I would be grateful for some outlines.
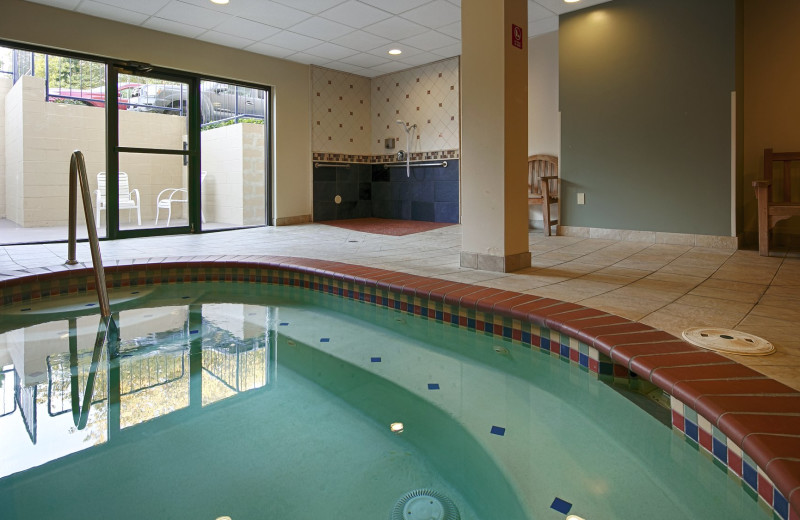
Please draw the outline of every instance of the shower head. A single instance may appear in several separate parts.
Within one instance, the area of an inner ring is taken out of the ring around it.
[[[395,121],[397,122],[396,123],[401,125],[405,126],[405,125],[404,121],[403,121],[399,119]]]
[[[395,122],[403,127],[407,134],[408,133],[413,129],[416,128],[416,124],[410,125],[408,125],[403,121],[399,119]]]

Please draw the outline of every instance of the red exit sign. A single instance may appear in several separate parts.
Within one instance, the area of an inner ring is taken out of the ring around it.
[[[522,27],[512,24],[512,45],[520,49],[523,49],[523,31]]]

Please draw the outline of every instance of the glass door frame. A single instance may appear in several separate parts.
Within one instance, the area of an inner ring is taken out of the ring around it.
[[[109,63],[107,68],[106,87],[106,168],[107,173],[106,192],[106,239],[115,239],[150,236],[195,233],[202,232],[200,180],[200,77],[191,75],[178,75],[171,71],[163,71],[137,64]],[[120,230],[119,225],[119,157],[120,153],[154,154],[180,156],[188,161],[188,224],[184,226],[174,226],[166,228],[147,227],[131,230]],[[188,122],[187,126],[188,148],[174,149],[119,146],[119,111],[117,95],[120,74],[134,74],[188,85]]]

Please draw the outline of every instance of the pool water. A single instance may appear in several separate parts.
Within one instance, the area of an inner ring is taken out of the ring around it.
[[[94,342],[103,329],[90,295],[54,298],[2,308],[0,347],[0,519],[86,518],[263,519],[388,518],[396,501],[412,489],[429,488],[452,498],[463,519],[564,519],[566,510],[585,519],[745,519],[772,518],[740,485],[668,427],[580,367],[518,344],[373,305],[289,287],[206,283],[111,291],[110,296],[120,330],[118,353]],[[391,423],[403,423],[403,433],[391,433]]]

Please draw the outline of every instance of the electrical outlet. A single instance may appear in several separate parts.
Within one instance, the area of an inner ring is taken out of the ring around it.
[[[577,193],[577,204],[580,205],[584,205],[585,203],[585,193]]]

